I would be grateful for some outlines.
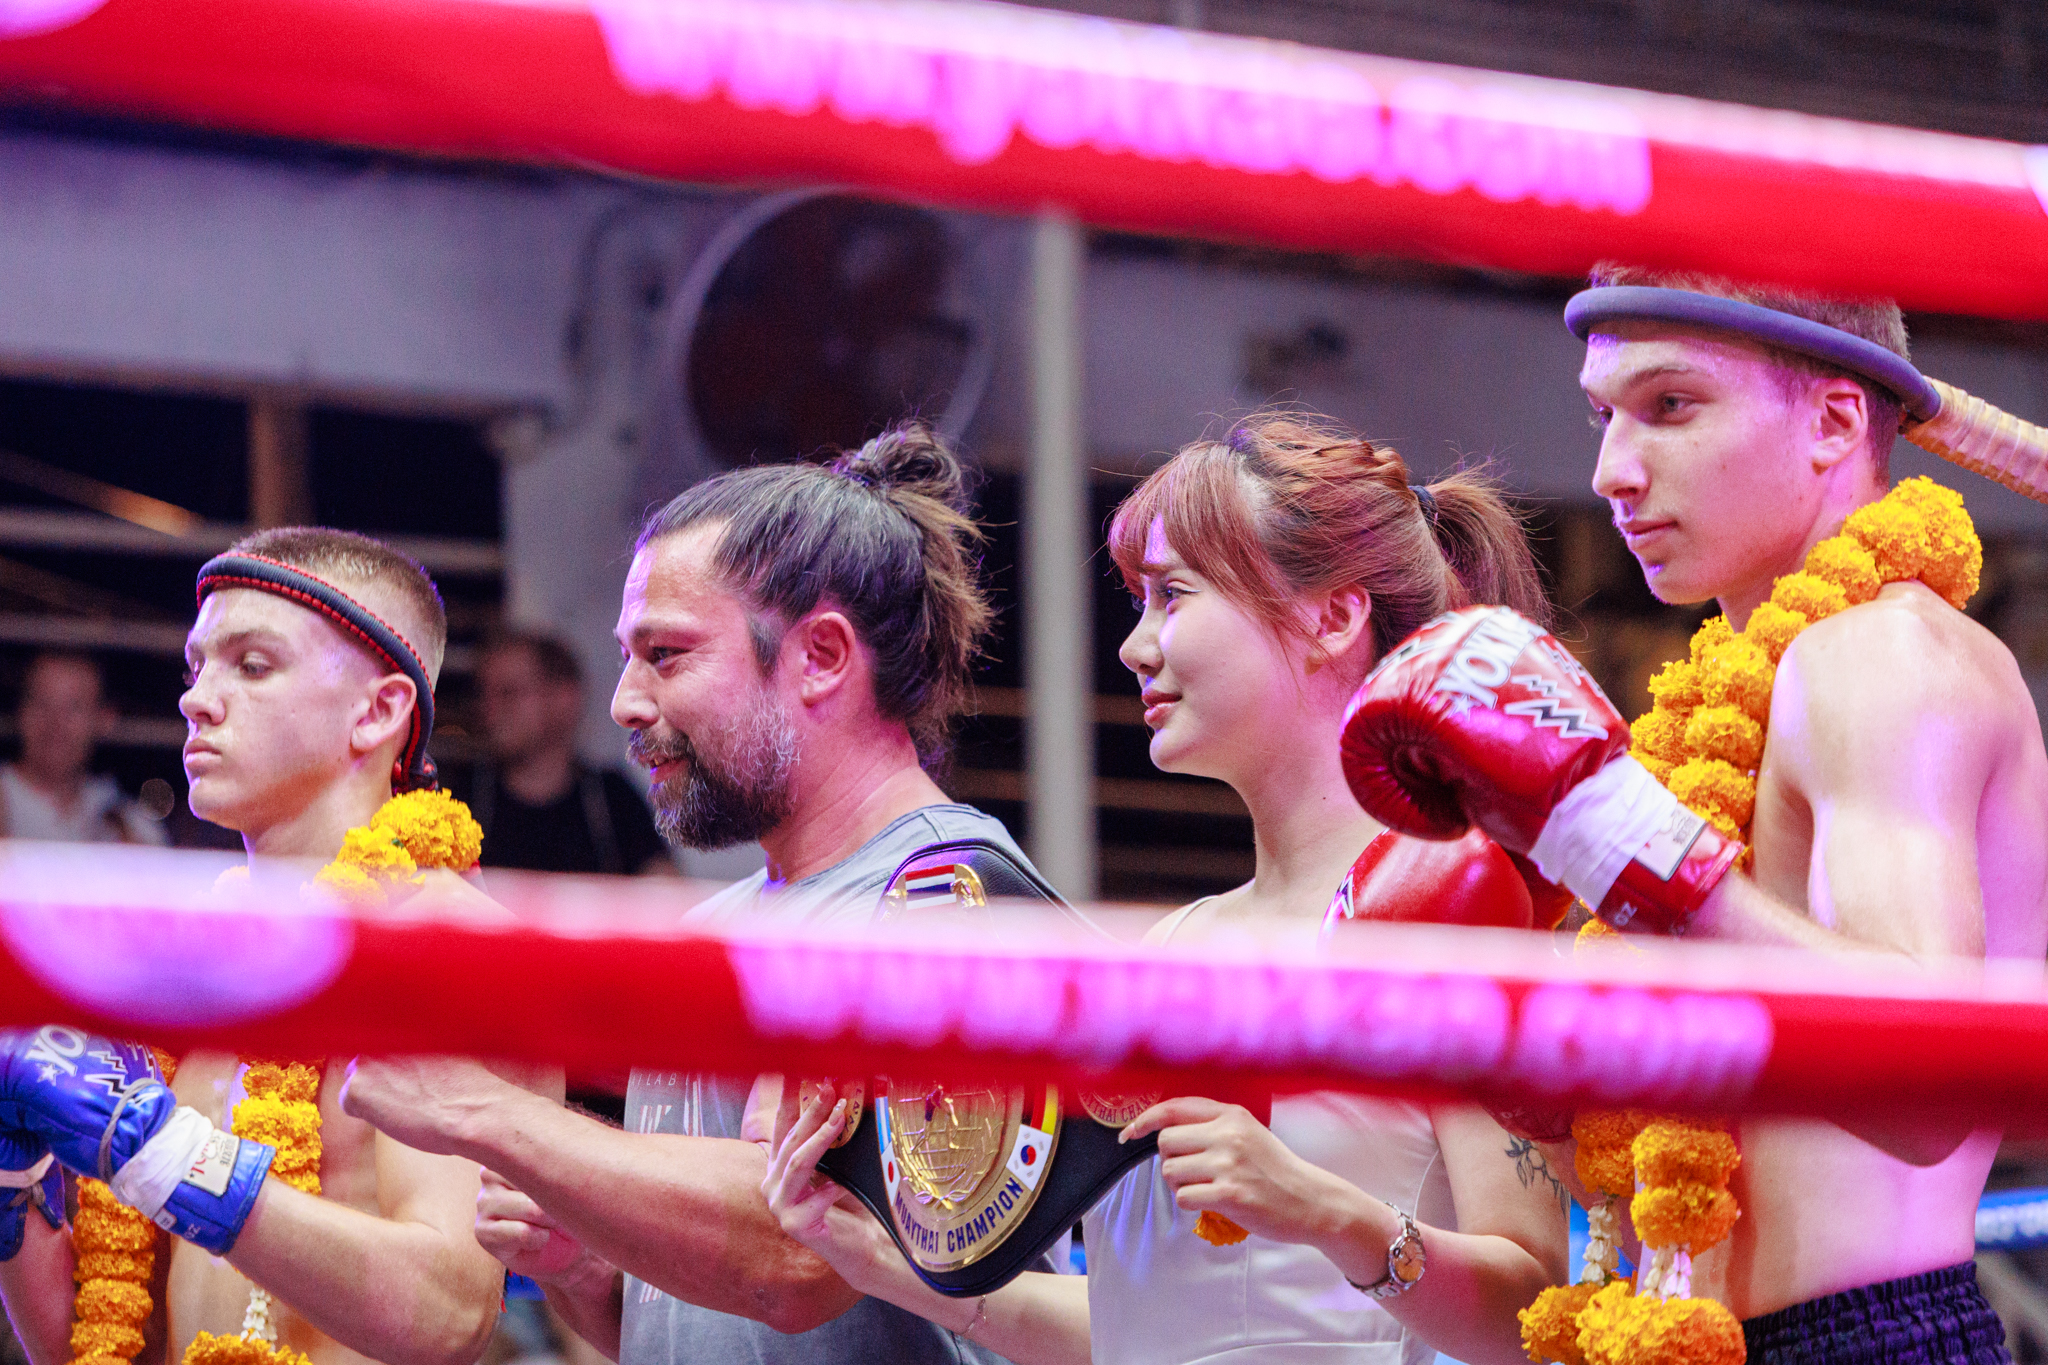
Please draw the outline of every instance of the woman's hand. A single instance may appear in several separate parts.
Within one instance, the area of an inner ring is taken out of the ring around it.
[[[1120,1140],[1129,1141],[1157,1131],[1162,1175],[1175,1194],[1177,1207],[1191,1211],[1212,1211],[1267,1240],[1320,1247],[1356,1232],[1361,1221],[1380,1220],[1395,1229],[1393,1212],[1346,1181],[1297,1156],[1244,1107],[1192,1096],[1167,1100],[1148,1109],[1122,1131]]]
[[[836,1097],[836,1087],[825,1081],[796,1114],[794,1121],[769,1144],[768,1163],[762,1186],[763,1195],[786,1235],[815,1252],[857,1290],[873,1280],[863,1271],[875,1266],[877,1256],[897,1257],[893,1242],[865,1206],[834,1182],[817,1174],[817,1163],[845,1126],[847,1101]]]

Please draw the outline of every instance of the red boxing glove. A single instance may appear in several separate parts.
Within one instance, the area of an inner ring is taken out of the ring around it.
[[[1526,855],[1547,879],[1575,893],[1611,924],[1678,933],[1743,849],[1686,808],[1628,754],[1629,729],[1589,675],[1552,636],[1510,609],[1492,606],[1448,613],[1427,624],[1379,663],[1346,711],[1341,757],[1350,789],[1367,811],[1394,829],[1431,838],[1454,838],[1474,824],[1510,852]]]
[[[1565,923],[1578,898],[1570,892],[1544,879],[1533,863],[1520,854],[1505,853],[1521,878],[1531,901],[1533,927],[1545,931],[1555,930]]]
[[[1346,921],[1425,923],[1528,929],[1533,927],[1530,891],[1506,853],[1475,829],[1456,841],[1420,840],[1388,830],[1371,841],[1352,866],[1326,912],[1323,925],[1327,931]]]

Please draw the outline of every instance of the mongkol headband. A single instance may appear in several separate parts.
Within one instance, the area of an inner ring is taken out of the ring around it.
[[[1918,446],[2037,501],[2048,503],[2048,430],[2022,420],[1947,383],[1921,374],[1910,362],[1890,350],[1837,328],[1765,306],[1687,290],[1652,286],[1614,285],[1590,288],[1572,296],[1565,308],[1565,324],[1581,341],[1606,323],[1630,320],[1664,321],[1728,332],[1835,365],[1880,385],[1898,397],[1907,415],[1900,434]]]
[[[232,552],[212,558],[199,569],[195,596],[201,604],[211,592],[225,588],[244,588],[273,593],[318,612],[348,632],[396,671],[403,673],[415,684],[416,696],[407,745],[396,767],[396,784],[402,789],[435,787],[437,769],[426,752],[434,721],[433,687],[419,653],[395,627],[346,592],[305,570],[266,557]]]

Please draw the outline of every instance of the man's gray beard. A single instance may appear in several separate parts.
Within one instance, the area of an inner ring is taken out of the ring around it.
[[[787,819],[793,807],[792,780],[799,740],[788,714],[772,699],[764,698],[756,708],[734,720],[716,739],[717,758],[710,758],[685,735],[678,735],[677,747],[688,765],[684,777],[656,784],[650,791],[657,830],[672,845],[708,851],[756,841]]]

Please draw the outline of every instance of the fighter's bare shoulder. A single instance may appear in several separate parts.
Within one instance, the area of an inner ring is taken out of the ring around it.
[[[2008,753],[2021,739],[2040,748],[2038,723],[2028,690],[2013,655],[1991,632],[1916,581],[1888,584],[1876,598],[1813,625],[1793,640],[1780,665],[1772,710],[1772,746],[1797,734],[1826,749],[1844,746],[1877,757],[1883,745],[1940,729],[1954,746],[1952,755]]]

